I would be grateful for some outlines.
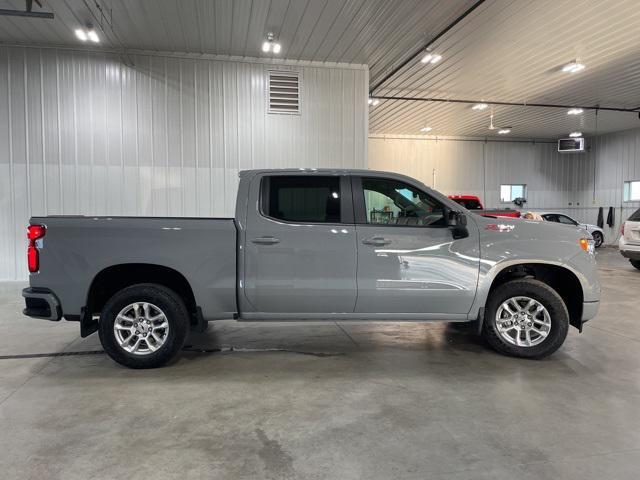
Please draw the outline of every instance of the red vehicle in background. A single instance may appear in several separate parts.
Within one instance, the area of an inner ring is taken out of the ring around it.
[[[502,217],[521,218],[521,212],[517,210],[508,208],[502,209],[490,209],[486,210],[478,197],[473,195],[449,195],[450,199],[461,205],[468,210],[479,215],[489,217]]]

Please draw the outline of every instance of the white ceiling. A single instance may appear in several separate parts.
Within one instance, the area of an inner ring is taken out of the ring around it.
[[[488,0],[435,44],[433,49],[444,56],[440,64],[425,66],[416,59],[376,91],[377,95],[471,99],[498,101],[595,105],[629,108],[640,107],[640,0]],[[259,49],[266,33],[273,30],[282,47],[281,59],[369,64],[372,85],[473,4],[472,0],[97,0],[112,21],[102,21],[101,48],[200,53],[255,57],[266,57]],[[370,110],[370,132],[388,134],[417,134],[428,123],[434,135],[492,136],[496,132],[488,130],[489,110],[474,113],[468,105],[388,100]],[[511,126],[513,137],[555,138],[576,130],[591,134],[640,127],[638,114],[601,112],[589,112],[577,117],[568,116],[564,110],[526,107],[495,107],[495,124]],[[96,25],[100,16],[95,0],[45,0],[44,11],[54,11],[55,20],[0,17],[0,42],[7,44],[40,44],[79,47],[73,31],[90,19]],[[577,58],[588,67],[585,71],[571,75],[558,72],[558,66]],[[3,8],[24,9],[24,0],[3,1]]]

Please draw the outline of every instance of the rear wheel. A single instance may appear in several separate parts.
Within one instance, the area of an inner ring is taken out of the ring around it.
[[[630,262],[636,269],[640,270],[640,260],[630,260]]]
[[[542,282],[532,279],[522,279],[508,282],[496,288],[491,294],[487,304],[485,320],[483,326],[483,335],[491,346],[500,353],[523,358],[543,358],[555,352],[563,343],[568,333],[569,317],[567,309],[561,297],[551,288]]]
[[[133,368],[154,368],[164,365],[174,357],[183,347],[189,329],[189,318],[187,310],[181,298],[173,291],[157,284],[138,284],[126,288],[113,295],[106,304],[101,314],[99,325],[99,336],[104,349],[111,358],[122,365]]]
[[[604,239],[603,234],[600,232],[596,231],[592,233],[593,241],[594,239],[594,244],[596,248],[600,247],[603,243]]]

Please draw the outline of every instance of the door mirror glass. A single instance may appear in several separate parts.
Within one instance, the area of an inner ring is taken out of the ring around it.
[[[465,214],[459,211],[451,210],[448,216],[448,226],[454,226],[465,227],[467,224],[467,219]]]

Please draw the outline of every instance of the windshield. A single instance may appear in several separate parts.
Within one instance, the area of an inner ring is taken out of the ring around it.
[[[452,200],[461,205],[468,210],[480,210],[483,208],[481,204],[478,200],[472,199],[453,198]]]

